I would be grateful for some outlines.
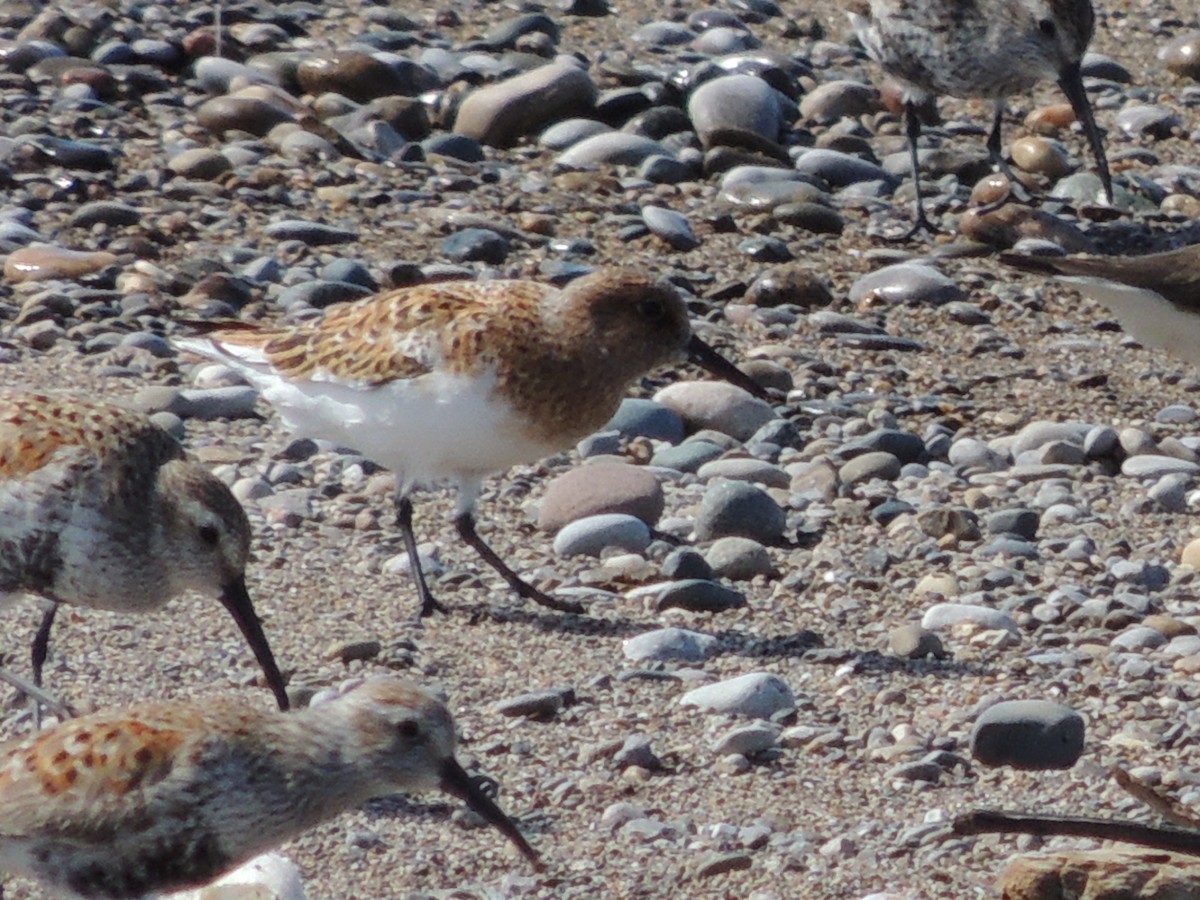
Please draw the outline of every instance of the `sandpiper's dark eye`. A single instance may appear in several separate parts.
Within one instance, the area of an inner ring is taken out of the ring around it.
[[[397,723],[396,728],[398,733],[401,737],[410,739],[415,738],[419,735],[420,731],[419,723],[411,719],[406,719]]]
[[[649,321],[657,321],[663,318],[665,314],[665,308],[663,303],[657,299],[647,299],[640,302],[638,308],[641,315]]]
[[[209,546],[215,546],[219,543],[220,535],[219,531],[215,526],[209,525],[200,526],[198,533],[200,538],[203,543]]]
[[[1038,24],[1039,31],[1045,36],[1049,38],[1055,37],[1057,31],[1055,22],[1050,19],[1041,19]]]

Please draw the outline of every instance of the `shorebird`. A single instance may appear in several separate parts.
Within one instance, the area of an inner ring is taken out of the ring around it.
[[[443,606],[434,599],[421,569],[413,527],[412,489],[446,479],[458,488],[454,521],[459,534],[521,596],[558,611],[581,612],[580,605],[551,597],[522,580],[476,533],[474,507],[486,475],[560,451],[609,421],[629,385],[654,367],[684,356],[759,397],[765,394],[757,384],[692,333],[683,299],[670,284],[637,272],[609,268],[578,279],[562,289],[530,281],[445,282],[398,289],[332,308],[319,320],[298,325],[258,326],[239,323],[201,336],[174,339],[179,347],[224,361],[256,387],[294,433],[350,446],[395,472],[397,520],[420,596],[422,617]]]
[[[1195,365],[1200,351],[1200,243],[1164,252],[1137,256],[1103,257],[1061,257],[1002,254],[1002,261],[1025,271],[1054,276],[1075,287],[1083,294],[1107,307],[1117,318],[1124,329],[1146,345],[1163,348]]]
[[[229,697],[179,702],[148,702],[70,720],[26,739],[0,745],[0,870],[37,878],[61,892],[87,898],[132,898],[205,884],[248,859],[374,797],[437,787],[461,800],[510,839],[536,867],[539,857],[514,824],[455,759],[455,727],[446,706],[425,689],[392,677],[376,677],[330,701],[289,713],[248,708],[243,700]]]
[[[281,709],[289,707],[285,685],[247,591],[244,577],[251,533],[245,512],[226,486],[201,464],[187,458],[178,442],[144,415],[118,406],[67,395],[29,391],[0,390],[0,601],[31,594],[49,601],[31,650],[34,685],[40,687],[52,627],[59,603],[132,614],[153,610],[186,591],[216,594],[238,625],[256,657]],[[0,671],[0,676],[20,687],[19,681]]]
[[[1005,99],[1011,94],[1028,92],[1041,81],[1055,79],[1076,112],[1094,155],[1107,200],[1111,205],[1114,195],[1103,143],[1081,78],[1081,61],[1094,32],[1094,11],[1089,0],[850,0],[848,15],[866,52],[905,87],[904,117],[916,197],[916,222],[902,239],[909,239],[920,230],[937,231],[926,216],[920,194],[918,143],[920,131],[919,106],[935,95],[992,99],[995,110],[987,147],[994,160],[1005,166],[1001,152],[1001,122]]]

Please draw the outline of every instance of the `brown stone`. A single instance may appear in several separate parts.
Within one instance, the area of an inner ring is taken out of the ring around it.
[[[652,527],[663,513],[665,502],[662,488],[655,476],[643,468],[620,463],[594,463],[574,469],[554,479],[548,487],[539,511],[537,526],[544,531],[554,532],[571,522],[588,516],[612,513],[632,514]]]
[[[999,879],[1003,900],[1061,900],[1068,897],[1083,900],[1190,900],[1200,896],[1200,861],[1193,857],[1153,850],[1101,850],[1030,854],[1013,858]]]

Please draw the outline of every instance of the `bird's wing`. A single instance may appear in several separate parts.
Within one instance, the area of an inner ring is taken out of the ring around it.
[[[483,338],[487,323],[497,317],[496,296],[503,290],[506,302],[512,302],[515,292],[528,291],[530,300],[537,301],[553,288],[530,282],[480,282],[455,281],[398,289],[360,300],[331,307],[321,319],[292,326],[237,326],[213,331],[199,337],[175,339],[181,347],[226,361],[249,377],[269,371],[294,381],[332,380],[368,386],[424,376],[440,365],[465,366],[488,349]]]
[[[198,728],[185,709],[174,707],[169,717],[133,715],[127,712],[103,713],[76,719],[35,736],[0,746],[0,837],[21,838],[44,836],[86,841],[103,839],[105,831],[145,818],[162,798],[155,798],[155,790],[185,759],[188,741]]]
[[[1200,254],[1190,248],[1140,256],[1110,257],[1092,257],[1084,256],[1062,257],[1024,256],[1017,254],[1002,254],[1001,260],[1025,271],[1061,276],[1103,279],[1159,293],[1169,301],[1182,307],[1200,311],[1200,288],[1196,273],[1196,263],[1200,261]]]
[[[93,465],[110,473],[117,482],[126,476],[121,471],[128,467],[152,474],[162,462],[183,457],[183,449],[176,440],[142,414],[110,404],[86,401],[70,395],[27,391],[0,391],[0,481],[27,477],[54,461]]]

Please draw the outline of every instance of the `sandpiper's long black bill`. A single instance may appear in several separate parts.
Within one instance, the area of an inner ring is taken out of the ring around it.
[[[1102,137],[1094,117],[1092,109],[1083,84],[1080,63],[1075,63],[1061,72],[1058,83],[1064,92],[1082,126],[1097,163],[1098,173],[1104,187],[1106,198],[1109,204],[1113,204],[1113,188]]]
[[[689,361],[699,365],[714,375],[743,389],[760,399],[768,400],[769,398],[764,388],[697,336],[693,334],[686,347]]]
[[[220,597],[222,603],[234,618],[252,650],[263,671],[280,709],[285,711],[289,709],[290,705],[283,677],[277,665],[245,585],[244,578],[238,577],[223,587]]]
[[[450,758],[443,764],[439,785],[445,792],[462,800],[474,811],[509,838],[526,858],[539,870],[543,868],[537,853],[521,834],[516,825],[482,789],[479,785],[454,758]]]

